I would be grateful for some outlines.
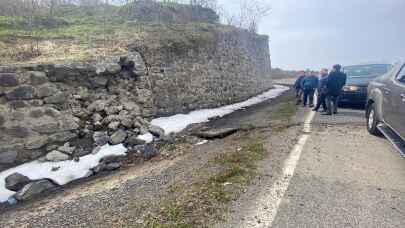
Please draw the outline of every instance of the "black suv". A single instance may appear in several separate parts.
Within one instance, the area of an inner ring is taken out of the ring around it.
[[[370,82],[377,77],[382,75],[388,72],[392,68],[392,64],[369,64],[365,65],[359,65],[347,66],[342,69],[347,74],[347,81],[345,86],[343,87],[341,95],[339,99],[339,103],[344,104],[359,104],[363,105],[366,104],[367,96],[367,88]]]

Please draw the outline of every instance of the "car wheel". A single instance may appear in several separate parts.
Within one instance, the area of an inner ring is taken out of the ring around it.
[[[378,136],[382,135],[381,134],[377,127],[379,123],[379,121],[376,114],[375,106],[374,104],[370,104],[367,110],[367,129],[371,135],[372,134]]]

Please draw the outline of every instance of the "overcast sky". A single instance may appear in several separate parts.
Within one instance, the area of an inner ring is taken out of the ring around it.
[[[404,59],[405,53],[405,0],[263,0],[269,3],[272,10],[269,16],[260,23],[260,33],[270,35],[270,49],[273,67],[280,67],[286,69],[303,69],[307,68],[318,69],[322,67],[329,67],[335,63],[339,63],[344,65],[368,62],[391,62]],[[229,9],[239,0],[220,0],[224,7]]]

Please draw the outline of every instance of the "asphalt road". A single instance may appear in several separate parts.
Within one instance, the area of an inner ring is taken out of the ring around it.
[[[272,227],[276,228],[301,227],[315,228],[332,227],[342,228],[357,227],[371,228],[392,227],[405,227],[405,160],[386,139],[370,135],[366,130],[365,123],[364,110],[346,108],[340,110],[339,114],[331,117],[313,113],[309,109],[301,108],[297,115],[298,122],[304,123],[301,134],[295,146],[281,164],[284,164],[281,172],[276,173],[272,170],[262,169],[263,175],[259,181],[248,189],[247,193],[235,202],[226,220],[217,227],[263,228]],[[271,166],[270,161],[275,158],[271,157],[266,166]]]
[[[312,122],[312,131],[309,138],[304,147],[293,177],[279,205],[271,227],[384,227],[405,227],[405,161],[386,139],[369,135],[364,125],[364,111],[360,110],[342,109],[339,115],[332,117],[328,116],[316,115]]]

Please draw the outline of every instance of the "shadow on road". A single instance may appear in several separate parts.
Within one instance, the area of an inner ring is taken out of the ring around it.
[[[365,110],[365,104],[339,104],[340,109],[341,108],[348,109],[361,110]]]

